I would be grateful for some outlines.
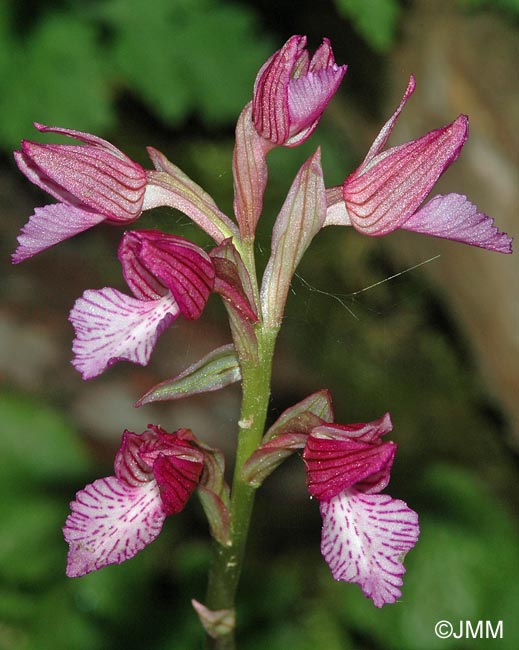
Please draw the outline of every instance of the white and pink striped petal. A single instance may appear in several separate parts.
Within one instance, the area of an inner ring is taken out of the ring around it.
[[[67,568],[67,577],[78,577],[111,564],[119,564],[131,558],[146,546],[156,539],[160,532],[166,515],[163,508],[158,486],[155,481],[150,481],[139,486],[131,486],[113,476],[96,480],[77,493],[75,501],[71,503],[71,512],[66,521],[63,531],[65,539],[69,545]]]
[[[58,203],[36,208],[34,213],[22,229],[18,238],[18,247],[12,257],[12,263],[19,263],[52,246],[76,235],[104,221],[106,217],[101,214],[63,203]]]
[[[320,507],[323,520],[321,551],[335,579],[359,584],[365,596],[372,599],[377,608],[394,602],[401,596],[402,576],[405,572],[403,561],[405,555],[417,543],[419,532],[418,515],[402,501],[393,499],[389,495],[379,494],[365,494],[349,488],[331,500],[321,502]]]
[[[128,296],[111,287],[100,290],[87,290],[76,302],[69,317],[76,334],[73,344],[74,359],[72,363],[85,379],[93,378],[119,360],[126,360],[143,365],[147,364],[159,336],[179,315],[180,310],[173,296],[169,293],[157,300],[145,301]]]

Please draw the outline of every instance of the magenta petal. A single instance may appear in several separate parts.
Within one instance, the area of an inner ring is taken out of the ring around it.
[[[173,295],[182,314],[189,319],[197,319],[203,310],[214,285],[215,271],[213,264],[208,254],[195,244],[181,237],[167,234],[157,230],[133,230],[125,233],[121,242],[118,254],[122,265],[125,278],[134,295],[139,299],[150,300],[156,299],[169,292]]]
[[[405,572],[403,561],[405,555],[417,543],[419,532],[418,515],[403,502],[382,494],[362,494],[353,489],[345,491],[330,501],[321,502],[321,512],[323,520],[321,551],[335,579],[359,584],[367,597],[372,599],[376,607],[395,602],[401,595],[402,576]]]
[[[107,219],[116,223],[131,221],[137,218],[141,213],[146,186],[146,172],[140,165],[126,156],[118,149],[106,141],[86,133],[34,124],[39,130],[57,133],[81,140],[84,144],[43,144],[26,140],[22,141],[22,151],[14,152],[15,159],[21,171],[34,183],[62,202],[89,208],[104,215]]]
[[[290,132],[292,136],[285,144],[288,146],[298,144],[308,138],[318,125],[319,119],[328,104],[336,92],[346,71],[346,67],[334,65],[326,69],[308,73],[304,76],[291,80],[288,87],[288,103],[290,115]]]
[[[153,429],[150,429],[139,435],[126,429],[123,433],[121,444],[119,449],[116,454],[114,461],[114,470],[117,478],[132,486],[136,487],[153,479],[152,467],[141,456],[140,452],[143,445],[156,440],[157,436]]]
[[[143,365],[147,364],[158,337],[179,315],[179,308],[173,296],[168,293],[162,298],[152,301],[142,301],[124,294],[112,288],[105,288],[101,290],[88,290],[84,292],[83,297],[77,300],[70,314],[69,319],[74,327],[76,335],[73,345],[74,358],[73,365],[82,375],[85,380],[101,374],[107,367],[120,360],[126,360]]]
[[[175,514],[181,511],[192,493],[198,484],[204,464],[203,459],[203,454],[197,450],[179,449],[173,454],[167,452],[159,455],[153,466],[153,473],[160,490],[163,508],[167,515]]]
[[[276,52],[261,68],[255,80],[253,95],[253,117],[254,125],[259,134],[276,144],[283,144],[288,139],[290,126],[288,104],[288,87],[292,72],[306,43],[306,37],[295,35],[290,38],[281,49]]]
[[[368,164],[364,164],[346,179],[343,186],[343,196],[352,225],[361,232],[368,235],[383,235],[403,226],[418,208],[446,168],[456,160],[467,137],[468,129],[468,119],[461,115],[457,120],[443,128],[432,131],[421,138],[390,149],[374,157]]]
[[[34,213],[22,229],[18,239],[18,247],[12,257],[13,263],[19,263],[54,245],[86,230],[104,221],[105,217],[100,214],[61,203],[47,205],[40,208],[36,208]]]
[[[477,207],[468,201],[465,196],[456,194],[437,195],[419,210],[401,227],[407,230],[448,239],[498,252],[507,253],[512,253],[512,238],[494,226],[494,220],[483,213],[478,212]]]
[[[214,285],[215,271],[213,264],[208,254],[191,242],[179,237],[163,237],[155,242],[144,242],[141,254],[142,258],[155,276],[166,286],[174,297],[184,317],[188,319],[196,319],[200,317]]]
[[[111,564],[119,564],[132,557],[159,536],[166,515],[163,509],[158,487],[154,480],[137,487],[131,486],[113,476],[97,480],[78,493],[75,501],[71,503],[71,512],[66,521],[63,531],[65,539],[69,545],[67,572],[68,577],[77,577]]]

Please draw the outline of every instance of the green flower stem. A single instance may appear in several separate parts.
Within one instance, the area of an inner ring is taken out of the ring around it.
[[[242,383],[242,405],[239,424],[240,426],[235,467],[231,493],[230,524],[231,545],[225,547],[214,541],[212,563],[210,571],[206,604],[209,609],[214,610],[234,609],[235,594],[241,572],[247,538],[254,503],[255,489],[241,480],[242,467],[251,454],[257,449],[263,436],[270,394],[270,386],[273,354],[278,329],[266,329],[259,323],[256,327],[257,345],[257,359],[241,359]],[[235,646],[234,631],[208,640],[209,647],[215,650],[233,650]]]

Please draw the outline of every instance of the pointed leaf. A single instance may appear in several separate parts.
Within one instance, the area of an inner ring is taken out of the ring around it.
[[[265,434],[263,441],[266,442],[276,437],[286,433],[304,433],[308,435],[314,427],[324,423],[333,423],[333,413],[331,400],[331,396],[328,390],[324,389],[312,394],[283,412]]]
[[[172,163],[158,150],[148,147],[147,151],[157,171],[147,171],[147,178],[148,184],[144,201],[144,210],[162,206],[168,206],[179,210],[189,217],[218,243],[229,237],[238,234],[236,225],[223,213],[219,209],[210,195],[185,174],[182,170]]]
[[[313,238],[322,227],[326,216],[326,205],[325,190],[320,160],[320,149],[303,164],[296,176],[274,226],[271,249],[271,255],[264,274],[261,292],[262,311],[266,327],[276,328],[281,324],[288,292],[293,275],[303,255]]]
[[[234,202],[234,212],[239,223],[242,239],[253,239],[258,221],[263,207],[263,199],[268,177],[267,154],[275,145],[259,135],[253,124],[251,102],[243,110],[238,120],[236,128],[236,138],[233,156]]]
[[[307,440],[307,434],[301,433],[288,433],[279,436],[263,444],[251,455],[242,468],[241,479],[256,488],[260,487],[264,480],[296,450],[304,448]]]
[[[197,362],[183,371],[175,377],[162,382],[151,389],[135,403],[136,407],[158,401],[166,401],[178,399],[201,393],[215,391],[241,380],[241,373],[236,353],[232,344],[228,344],[214,350]]]

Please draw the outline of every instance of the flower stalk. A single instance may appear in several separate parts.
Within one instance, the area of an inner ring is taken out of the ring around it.
[[[236,592],[241,572],[256,490],[242,478],[242,470],[245,463],[259,445],[263,436],[270,394],[272,363],[278,329],[265,328],[261,323],[256,326],[257,352],[257,362],[252,362],[249,358],[241,359],[242,387],[242,403],[240,415],[237,451],[231,493],[230,520],[230,544],[225,546],[213,541],[213,556],[210,570],[206,602],[209,609],[214,610],[234,609]],[[213,637],[208,635],[209,647],[219,650],[230,650],[235,648],[234,629],[224,634]]]

